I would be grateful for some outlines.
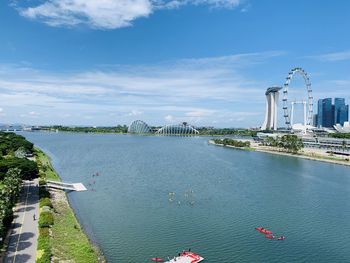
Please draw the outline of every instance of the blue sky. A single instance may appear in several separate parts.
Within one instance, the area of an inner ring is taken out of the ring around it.
[[[296,0],[292,1],[264,0],[51,0],[36,0],[16,1],[0,1],[0,123],[52,124],[75,125],[105,125],[128,124],[135,119],[141,119],[152,125],[170,124],[185,121],[198,126],[204,125],[222,127],[254,127],[262,125],[265,108],[264,91],[271,85],[282,85],[290,69],[294,67],[303,67],[310,77],[315,99],[326,97],[344,97],[350,102],[350,2],[345,0],[336,1]],[[297,77],[290,87],[290,98],[301,99],[306,94],[302,79]]]

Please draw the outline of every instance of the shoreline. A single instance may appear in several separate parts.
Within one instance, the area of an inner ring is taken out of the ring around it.
[[[308,160],[317,161],[335,164],[339,165],[350,166],[350,162],[349,161],[334,159],[330,158],[332,157],[327,157],[317,156],[317,152],[312,152],[310,153],[315,155],[311,156],[304,153],[298,153],[296,154],[290,153],[283,151],[279,151],[278,148],[274,149],[268,148],[268,146],[260,146],[256,147],[252,146],[249,148],[241,147],[237,147],[229,145],[218,144],[213,141],[214,140],[209,140],[208,143],[217,146],[225,147],[248,151],[254,151],[272,154],[278,155],[282,155],[291,157],[300,158]]]
[[[41,130],[37,131],[19,131],[22,132],[34,133],[38,132],[57,133],[67,133],[86,134],[101,134],[120,135],[127,135],[146,136],[154,136],[169,137],[173,136],[174,137],[220,137],[224,136],[235,137],[250,137],[250,136],[235,134],[206,134],[186,135],[162,135],[158,135],[154,133],[144,134],[136,134],[125,132],[127,133],[104,132],[94,131],[94,132],[74,131],[64,131],[60,130],[56,131]]]
[[[87,240],[90,248],[94,253],[98,262],[107,262],[104,256],[103,251],[97,242],[93,241],[88,234],[83,225],[78,219],[79,217],[77,216],[65,191],[57,190],[53,189],[49,189],[50,195],[50,199],[54,205],[55,210],[61,210],[66,212],[63,216],[63,211],[60,215],[61,215],[63,220],[69,217],[74,217],[70,219],[74,221],[74,229],[81,230],[81,233]],[[40,148],[36,147],[38,153],[42,154],[44,158],[46,158],[48,162],[49,169],[54,175],[58,181],[62,181],[59,175],[53,167],[52,165],[50,156],[48,155],[42,150]],[[61,252],[56,250],[52,254],[52,259],[53,261],[57,260],[57,255]],[[52,178],[45,178],[48,179],[54,179]],[[67,259],[70,260],[75,260],[73,259]],[[52,240],[51,243],[52,245]]]

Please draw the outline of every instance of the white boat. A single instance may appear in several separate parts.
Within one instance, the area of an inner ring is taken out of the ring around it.
[[[166,263],[198,263],[204,260],[204,258],[197,254],[193,252],[185,251],[186,252],[179,253],[179,255],[170,260],[165,262]]]

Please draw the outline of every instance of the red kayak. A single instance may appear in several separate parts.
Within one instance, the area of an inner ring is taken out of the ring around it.
[[[275,237],[271,235],[265,235],[265,238],[272,239]]]
[[[270,235],[274,233],[273,232],[269,230],[264,229],[260,231],[262,233],[266,235]]]
[[[163,262],[165,261],[161,258],[156,258],[158,257],[154,258],[151,258],[152,261],[157,262]]]
[[[262,227],[256,227],[255,229],[260,232],[265,229]]]

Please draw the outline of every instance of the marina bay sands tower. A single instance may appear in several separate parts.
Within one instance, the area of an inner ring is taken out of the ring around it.
[[[271,87],[267,89],[265,93],[266,97],[266,107],[265,120],[261,128],[263,130],[277,130],[277,113],[278,105],[279,91],[283,88],[279,87]]]

